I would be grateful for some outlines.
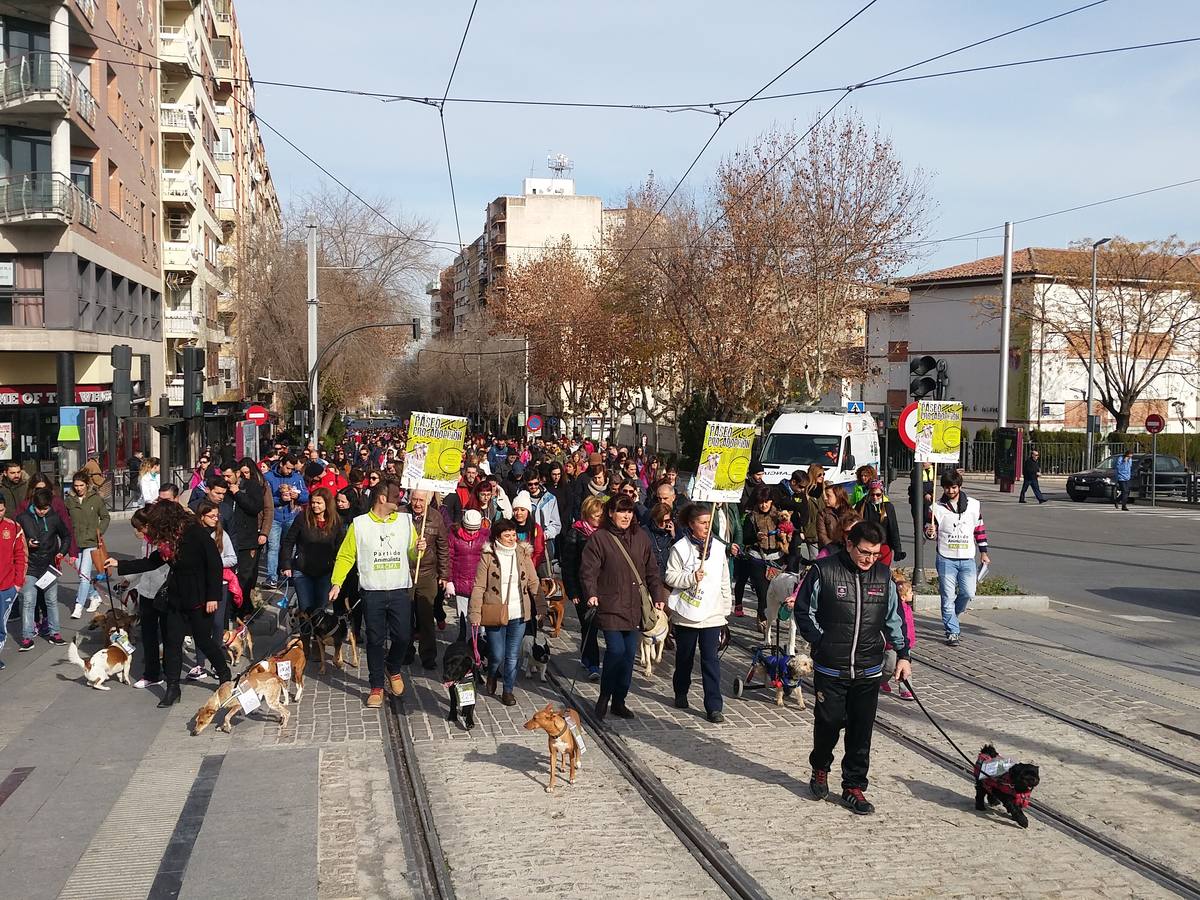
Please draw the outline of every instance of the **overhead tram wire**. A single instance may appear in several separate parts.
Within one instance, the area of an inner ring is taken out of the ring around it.
[[[472,5],[446,85],[442,99],[437,106],[441,133],[444,150],[460,255],[464,250],[459,213],[457,205],[456,192],[453,171],[444,115],[446,100],[455,76],[479,0],[473,0]]]

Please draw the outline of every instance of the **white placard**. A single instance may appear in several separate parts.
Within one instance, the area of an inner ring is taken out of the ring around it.
[[[35,586],[39,589],[44,590],[50,587],[57,579],[61,574],[60,570],[51,565],[44,574],[35,582]]]
[[[11,261],[0,262],[0,287],[13,287],[15,284],[15,264]]]
[[[260,701],[257,693],[252,687],[248,686],[238,690],[236,696],[239,703],[244,713],[248,715],[260,706]]]
[[[292,674],[292,662],[285,660],[281,660],[276,662],[277,675],[282,681],[287,682],[291,680]]]

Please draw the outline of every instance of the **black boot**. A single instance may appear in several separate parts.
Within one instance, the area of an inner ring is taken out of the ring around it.
[[[609,697],[607,694],[601,693],[597,700],[594,712],[597,719],[602,721],[606,716],[608,711]]]
[[[615,702],[612,705],[612,711],[614,715],[624,719],[631,719],[635,718],[635,714],[629,709],[623,701],[619,703]]]
[[[157,704],[158,708],[167,708],[179,702],[181,698],[181,692],[178,683],[172,683],[167,686],[166,692],[161,701]]]

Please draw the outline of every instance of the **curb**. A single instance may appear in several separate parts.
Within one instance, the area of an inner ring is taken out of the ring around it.
[[[1043,595],[1001,595],[997,596],[976,596],[971,601],[971,609],[1012,609],[1028,611],[1048,610],[1051,597]],[[940,613],[941,608],[939,595],[915,594],[913,608],[915,612]]]

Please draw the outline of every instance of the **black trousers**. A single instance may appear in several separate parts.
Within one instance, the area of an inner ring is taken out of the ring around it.
[[[250,548],[237,550],[237,578],[243,592],[244,604],[250,600],[251,591],[257,582],[260,546],[256,546]]]
[[[588,615],[588,607],[585,599],[574,604],[581,626],[581,663],[585,666],[599,667],[600,661],[600,656],[598,644],[599,630],[595,617],[597,611],[593,610],[590,619]]]
[[[759,602],[757,616],[759,620],[765,619],[766,599],[769,587],[769,581],[766,576],[766,567],[762,562],[737,559],[735,563],[735,570],[736,582],[734,592],[735,603],[741,607],[743,602],[745,587],[748,580],[754,590]],[[770,564],[781,567],[785,564],[783,560],[775,560]]]
[[[832,768],[833,756],[841,731],[845,729],[844,751],[842,763],[842,788],[867,789],[871,740],[878,702],[880,678],[840,679],[818,673],[814,673],[815,698],[813,747],[809,760],[812,768],[828,771]]]
[[[723,701],[720,688],[719,645],[721,626],[701,628],[676,625],[674,629],[676,644],[676,660],[673,682],[674,695],[678,699],[686,699],[690,686],[697,646],[700,650],[700,661],[705,710],[707,714],[723,710]]]
[[[1039,503],[1045,501],[1040,489],[1038,478],[1028,478],[1024,479],[1019,499],[1024,502],[1027,490],[1032,490]]]
[[[1119,505],[1122,507],[1127,507],[1129,498],[1131,482],[1128,480],[1123,481],[1118,481],[1118,494],[1114,502],[1114,506]]]
[[[154,597],[143,597],[139,597],[138,610],[142,644],[141,651],[143,662],[143,679],[152,682],[162,681],[162,652],[160,646],[161,615],[154,605]]]
[[[431,582],[421,582],[413,590],[413,607],[412,620],[414,640],[416,641],[421,662],[425,668],[430,668],[436,663],[437,653],[437,643],[435,629],[437,600],[440,590],[435,579]],[[406,650],[406,658],[411,649],[411,642]]]
[[[190,633],[194,640],[198,656],[202,653],[212,666],[220,683],[231,680],[231,674],[221,643],[213,638],[213,615],[204,613],[203,608],[180,610],[172,606],[168,608],[162,619],[164,677],[168,684],[177,685],[181,677],[183,653],[183,641],[185,634]]]

